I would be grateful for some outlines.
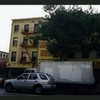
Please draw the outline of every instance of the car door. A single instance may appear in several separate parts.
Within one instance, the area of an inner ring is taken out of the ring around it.
[[[32,73],[28,76],[30,77],[26,80],[26,85],[27,87],[25,88],[29,89],[33,89],[33,85],[35,85],[38,81],[38,75],[34,73]]]
[[[26,81],[28,78],[28,74],[23,74],[18,77],[17,78],[15,82],[14,80],[14,87],[17,88],[21,89],[25,89],[27,85],[26,86]]]

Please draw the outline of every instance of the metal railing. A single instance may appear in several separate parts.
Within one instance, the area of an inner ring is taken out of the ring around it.
[[[39,32],[34,30],[34,28],[30,28],[27,30],[26,31],[23,27],[21,30],[22,35],[23,34],[28,34],[26,35],[34,34],[38,34]]]

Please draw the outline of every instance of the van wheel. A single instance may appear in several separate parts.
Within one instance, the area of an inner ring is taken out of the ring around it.
[[[43,90],[43,87],[39,85],[38,85],[34,87],[34,90],[35,94],[42,94]]]
[[[11,92],[13,89],[13,85],[11,84],[7,84],[5,88],[7,92]]]

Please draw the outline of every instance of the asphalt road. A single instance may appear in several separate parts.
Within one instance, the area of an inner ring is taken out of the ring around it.
[[[6,92],[4,88],[0,88],[0,96],[37,96],[39,95],[35,95],[32,91],[27,91],[23,90],[19,91],[7,92]],[[48,90],[46,91],[41,95],[71,95],[71,94],[64,91],[59,91],[61,90],[57,91],[52,91]]]
[[[85,92],[87,93],[75,92],[76,91],[73,92],[61,90],[59,89],[60,90],[52,91],[45,91],[44,94],[41,95],[100,95],[100,91],[98,92]],[[32,91],[23,91],[25,90],[21,91],[16,91],[10,92],[6,92],[4,88],[0,88],[0,96],[37,96],[39,95],[35,95]]]
[[[6,92],[4,88],[0,88],[0,96],[33,96],[34,94],[30,92],[23,91],[19,92],[15,91],[11,92]]]
[[[35,92],[31,91],[27,91],[23,90],[10,92],[6,92],[5,89],[0,87],[0,96],[39,96],[33,93]],[[48,91],[46,91],[41,95],[63,95],[63,91],[61,94],[61,92],[46,90]]]

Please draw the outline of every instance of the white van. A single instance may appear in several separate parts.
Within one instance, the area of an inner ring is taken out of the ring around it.
[[[35,68],[26,68],[24,72],[22,73],[30,73],[39,72],[39,70]]]

